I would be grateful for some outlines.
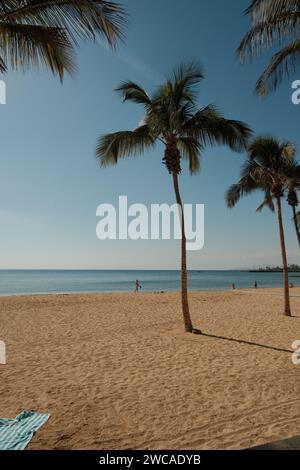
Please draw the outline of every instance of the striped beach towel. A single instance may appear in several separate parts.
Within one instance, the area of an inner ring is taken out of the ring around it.
[[[47,421],[50,415],[37,413],[30,411],[24,411],[13,419],[4,419],[0,418],[0,450],[24,450],[32,438],[34,433]]]

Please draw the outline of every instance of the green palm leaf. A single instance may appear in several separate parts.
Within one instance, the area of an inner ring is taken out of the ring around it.
[[[248,57],[252,59],[254,55],[260,56],[265,50],[271,48],[277,43],[281,49],[273,55],[267,67],[258,80],[256,84],[256,93],[261,96],[265,96],[276,89],[283,79],[291,76],[299,65],[300,47],[299,31],[300,23],[300,0],[258,0],[252,2],[246,12],[251,18],[252,26],[248,33],[243,38],[237,52],[242,62]]]
[[[260,206],[256,209],[256,212],[260,212],[266,207],[270,209],[273,213],[275,210],[275,208],[272,195],[270,190],[266,190],[264,199]]]
[[[256,93],[260,96],[266,96],[270,92],[276,90],[279,84],[281,84],[284,79],[290,77],[292,73],[294,73],[300,64],[300,39],[297,39],[284,48],[279,52],[273,56],[269,64],[263,74],[259,78],[256,84]]]
[[[151,106],[152,101],[151,100],[151,99],[143,88],[137,84],[133,82],[129,81],[123,81],[116,89],[117,92],[120,92],[124,102],[128,100],[134,102],[138,104],[141,104],[147,107]]]
[[[144,125],[132,131],[123,131],[117,132],[100,137],[96,149],[96,156],[102,167],[116,164],[119,158],[130,156],[138,155],[144,152],[148,148],[153,147],[155,141],[151,135],[148,126]]]
[[[122,29],[126,21],[126,11],[121,5],[114,2],[99,0],[27,0],[12,2],[1,15],[1,21],[6,22],[24,22],[34,24],[38,23],[45,26],[54,26],[64,28],[67,34],[74,38],[78,36],[85,39],[95,39],[97,34],[103,35],[109,44],[113,46],[122,35]]]
[[[197,61],[193,61],[189,63],[183,63],[178,66],[175,70],[171,79],[168,83],[171,83],[171,90],[173,95],[173,99],[178,110],[183,101],[189,101],[192,103],[194,103],[198,95],[198,89],[199,85],[204,78],[204,70],[201,64]]]
[[[32,66],[47,66],[51,71],[62,79],[65,72],[72,74],[75,68],[74,63],[74,48],[77,44],[77,38],[95,40],[98,35],[103,36],[110,46],[114,47],[118,39],[122,37],[123,26],[126,22],[126,11],[120,4],[99,0],[7,0],[0,3],[0,71],[5,72],[8,67],[25,69]]]
[[[299,10],[300,6],[300,0],[253,0],[249,6],[245,11],[245,15],[250,15],[254,21],[257,17],[261,17],[265,19],[270,17],[277,16],[288,10]]]
[[[0,64],[0,68],[2,72],[6,71],[8,62],[12,69],[16,69],[21,68],[25,70],[30,67],[38,65],[46,65],[53,73],[57,73],[62,80],[65,71],[72,75],[75,69],[73,57],[73,50],[63,30],[56,28],[45,27],[29,25],[0,24],[0,48],[2,60]]]
[[[190,136],[199,139],[202,145],[228,145],[233,150],[239,152],[244,149],[247,142],[251,134],[250,128],[240,121],[225,119],[215,106],[209,105],[194,114],[183,126],[183,132]]]
[[[188,160],[190,174],[195,174],[200,172],[200,158],[201,152],[203,148],[201,144],[197,140],[190,137],[181,137],[177,139],[177,144],[181,154],[184,159]]]

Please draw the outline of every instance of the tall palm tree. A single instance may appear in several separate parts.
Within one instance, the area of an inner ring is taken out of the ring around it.
[[[72,74],[74,70],[74,48],[77,44],[78,39],[94,40],[99,35],[103,37],[110,46],[114,47],[117,41],[122,35],[122,27],[126,18],[126,13],[123,7],[118,3],[101,0],[6,0],[0,2],[0,72],[6,72],[8,68],[25,70],[32,66],[45,66],[50,69],[53,74],[57,74],[62,81],[65,72]]]
[[[300,47],[300,36],[299,32],[300,16],[300,0],[253,0],[245,13],[250,17],[251,23],[251,28],[244,37],[238,49],[238,53],[242,62],[248,57],[252,59],[254,55],[260,56],[266,50],[277,44],[282,48],[273,55],[267,67],[258,80],[256,86],[257,95],[264,96],[270,91],[274,91],[284,78],[289,76],[294,73],[299,61]]]
[[[274,210],[273,200],[276,206],[278,220],[282,261],[284,280],[284,314],[291,317],[291,312],[289,296],[289,290],[288,267],[283,223],[282,216],[282,199],[286,190],[289,188],[291,174],[300,175],[300,168],[295,161],[295,146],[289,142],[283,142],[271,137],[258,137],[248,145],[248,158],[241,171],[241,177],[238,183],[231,186],[226,194],[226,199],[228,207],[234,207],[240,198],[255,191],[260,190],[264,192],[265,197],[263,203],[257,210],[261,210],[266,204],[272,210]]]
[[[186,332],[196,332],[193,327],[189,309],[187,289],[187,269],[185,224],[183,208],[178,178],[182,170],[182,158],[187,160],[191,174],[198,173],[200,166],[199,157],[205,145],[222,144],[228,145],[233,151],[240,151],[244,149],[250,132],[249,128],[243,123],[239,121],[225,119],[215,107],[210,105],[200,109],[197,108],[197,96],[198,86],[204,77],[203,69],[198,63],[192,62],[188,64],[179,66],[168,80],[152,94],[148,94],[140,85],[130,81],[123,82],[117,89],[125,101],[129,100],[140,105],[144,108],[144,118],[142,123],[135,129],[131,131],[122,131],[109,134],[100,137],[97,148],[96,154],[102,167],[118,163],[119,158],[142,153],[151,148],[158,142],[162,143],[164,147],[163,163],[171,175],[176,199],[179,209],[182,235],[181,252],[181,286],[182,308],[185,328]]]

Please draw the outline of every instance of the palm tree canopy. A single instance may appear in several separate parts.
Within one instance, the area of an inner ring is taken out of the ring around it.
[[[245,13],[251,18],[251,28],[244,37],[238,49],[238,54],[242,62],[248,57],[252,59],[254,55],[260,56],[265,50],[277,44],[282,48],[274,54],[265,70],[258,80],[256,86],[256,91],[258,95],[264,96],[270,91],[274,91],[285,77],[289,77],[300,63],[300,40],[299,36],[300,14],[300,0],[253,0]]]
[[[195,173],[200,169],[200,158],[204,145],[225,144],[235,151],[240,151],[244,149],[249,136],[251,132],[249,127],[240,121],[225,119],[215,106],[209,105],[201,109],[197,108],[198,91],[199,85],[205,76],[201,64],[194,62],[180,65],[166,81],[151,94],[147,93],[140,85],[130,81],[123,82],[116,89],[124,101],[131,101],[142,106],[144,117],[139,127],[131,131],[116,132],[100,137],[97,146],[96,155],[102,167],[117,163],[119,158],[143,153],[146,149],[154,146],[158,140],[167,146],[174,145],[182,158],[188,161],[190,172]]]
[[[9,66],[14,69],[20,68],[24,70],[32,66],[47,66],[51,71],[62,79],[65,72],[72,74],[74,70],[74,47],[79,39],[95,40],[98,35],[102,36],[113,48],[117,41],[122,35],[122,28],[126,20],[126,12],[120,4],[102,0],[6,0],[0,2],[0,72],[6,72]]]
[[[264,200],[257,210],[260,211],[266,206],[274,210],[272,198],[277,197],[282,197],[284,192],[290,190],[293,185],[293,189],[299,189],[300,185],[300,165],[295,161],[296,151],[296,147],[290,142],[282,142],[272,137],[256,137],[248,146],[247,153],[247,159],[241,170],[241,176],[239,182],[231,186],[226,193],[226,201],[229,208],[234,207],[240,198],[255,191],[260,190],[264,192]]]

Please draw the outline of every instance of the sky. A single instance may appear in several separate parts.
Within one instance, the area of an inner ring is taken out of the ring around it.
[[[250,24],[243,13],[250,0],[185,0],[123,0],[130,12],[130,22],[126,29],[126,39],[114,53],[102,44],[82,43],[77,55],[77,72],[74,78],[67,77],[62,84],[47,71],[11,72],[1,77],[7,85],[7,105],[0,105],[1,133],[0,218],[1,269],[177,269],[180,265],[180,243],[176,241],[99,241],[96,236],[96,207],[102,203],[118,204],[119,195],[127,195],[129,204],[175,203],[171,178],[162,163],[162,150],[160,146],[143,156],[122,160],[117,166],[106,169],[100,168],[94,156],[97,137],[108,132],[134,129],[143,117],[143,109],[133,104],[123,104],[114,87],[123,80],[130,79],[141,84],[151,92],[178,63],[192,59],[200,60],[205,69],[205,78],[200,87],[199,108],[211,103],[217,104],[227,118],[244,120],[258,134],[273,134],[280,138],[293,141],[300,147],[299,118],[300,108],[291,103],[291,82],[300,78],[300,71],[265,100],[254,96],[254,85],[270,54],[243,66],[237,60],[235,50]],[[276,216],[267,210],[260,214],[255,211],[261,200],[259,193],[244,199],[232,210],[227,209],[224,199],[225,190],[238,179],[240,167],[246,157],[223,147],[206,148],[202,158],[202,169],[200,175],[190,176],[186,167],[179,179],[184,203],[205,204],[205,242],[203,250],[188,253],[189,269],[236,269],[281,264]],[[284,217],[289,263],[300,263],[299,252],[291,219],[291,208],[284,203]]]

